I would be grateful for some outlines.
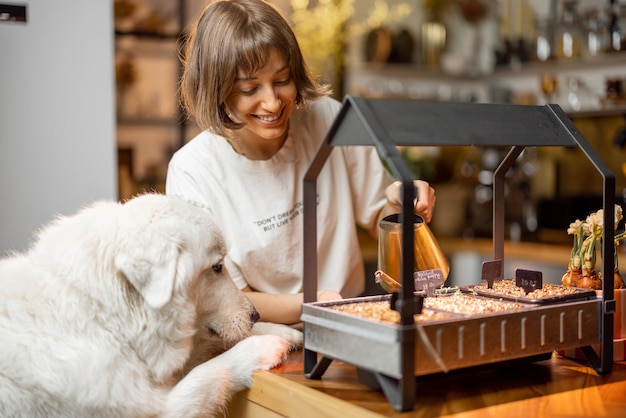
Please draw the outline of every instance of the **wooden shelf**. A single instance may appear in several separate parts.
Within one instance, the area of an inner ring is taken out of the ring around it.
[[[511,66],[498,66],[492,73],[481,75],[454,75],[412,64],[369,63],[365,62],[349,64],[347,70],[347,93],[369,97],[410,98],[420,100],[432,100],[473,101],[491,103],[504,103],[510,101],[521,104],[526,102],[540,104],[544,97],[539,88],[538,80],[542,74],[549,73],[568,78],[579,79],[588,90],[581,90],[582,98],[589,100],[593,97],[600,98],[604,93],[605,88],[604,84],[607,77],[626,77],[626,51],[566,61],[533,62]],[[571,112],[577,117],[597,117],[622,113],[621,103],[606,105],[599,103],[582,104],[581,112]],[[563,93],[558,102],[567,111],[569,106]],[[521,94],[516,100],[516,93]]]
[[[596,118],[603,117],[622,116],[626,117],[626,105],[618,105],[614,106],[608,106],[600,109],[583,111],[573,112],[567,112],[571,119],[582,118]]]
[[[429,69],[415,64],[401,64],[366,62],[355,64],[348,69],[351,74],[367,75],[377,75],[393,77],[412,77],[416,78],[464,81],[483,81],[498,78],[503,78],[538,74],[548,72],[558,72],[580,70],[601,69],[608,66],[626,65],[626,52],[609,53],[594,57],[588,57],[563,61],[552,60],[544,62],[532,62],[511,66],[497,66],[492,74],[480,75],[455,75],[447,74],[440,70]]]
[[[133,36],[138,38],[159,39],[178,39],[181,34],[179,33],[168,33],[154,32],[138,30],[121,30],[115,29],[115,37],[129,36]]]
[[[183,125],[184,123],[175,118],[132,118],[118,118],[117,123],[119,125],[143,127],[177,127]]]

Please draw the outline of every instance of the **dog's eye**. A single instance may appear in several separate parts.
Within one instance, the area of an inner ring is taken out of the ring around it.
[[[223,267],[223,263],[220,262],[220,263],[213,265],[212,269],[213,269],[214,272],[219,273],[222,271]]]

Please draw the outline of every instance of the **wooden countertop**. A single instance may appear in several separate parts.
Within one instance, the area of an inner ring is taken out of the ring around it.
[[[308,418],[313,417],[454,417],[459,418],[508,417],[626,417],[626,362],[616,362],[611,373],[602,376],[582,363],[553,354],[551,359],[519,366],[477,372],[470,374],[453,374],[440,377],[420,377],[417,381],[416,407],[410,412],[397,412],[389,404],[383,393],[359,382],[355,367],[339,361],[333,361],[320,380],[309,380],[303,374],[302,351],[291,352],[286,362],[268,372],[255,372],[252,388],[235,396],[227,413],[227,417],[253,417],[257,418],[286,417]]]

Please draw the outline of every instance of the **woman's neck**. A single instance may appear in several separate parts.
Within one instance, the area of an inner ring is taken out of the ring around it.
[[[252,138],[245,135],[240,135],[236,130],[229,135],[226,136],[226,139],[229,143],[235,152],[251,160],[268,160],[278,153],[284,144],[288,136],[288,131],[279,139],[270,140],[258,137]]]

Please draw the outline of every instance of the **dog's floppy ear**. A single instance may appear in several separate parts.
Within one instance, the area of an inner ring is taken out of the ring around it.
[[[166,252],[162,258],[155,263],[148,260],[135,258],[126,254],[119,254],[115,260],[115,265],[118,271],[126,277],[126,278],[141,295],[150,307],[154,309],[160,309],[171,300],[176,276],[178,257],[178,251],[175,245],[172,245]]]

